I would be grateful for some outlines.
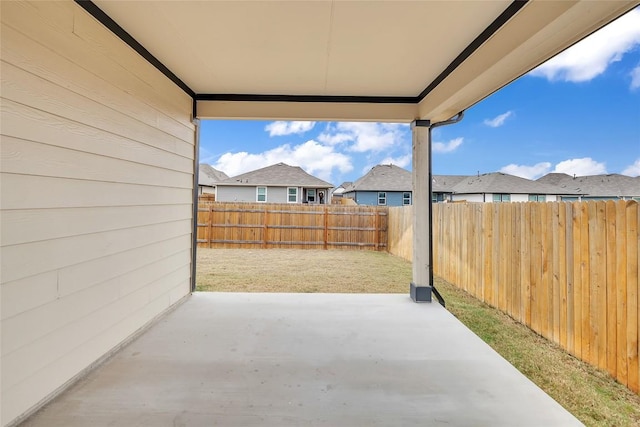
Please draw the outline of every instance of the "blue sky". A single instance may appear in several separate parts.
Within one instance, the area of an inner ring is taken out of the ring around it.
[[[467,175],[500,171],[532,179],[553,171],[579,175],[618,173],[633,176],[640,176],[640,7],[636,9],[469,109],[460,124],[434,129],[433,148],[433,169],[435,174],[458,174]],[[300,166],[308,172],[335,185],[357,179],[375,165],[392,163],[411,170],[411,131],[407,124],[310,122],[223,121],[202,120],[200,143],[200,160],[232,176],[279,162]]]

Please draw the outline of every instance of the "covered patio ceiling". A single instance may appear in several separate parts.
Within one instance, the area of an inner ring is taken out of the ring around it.
[[[239,118],[254,119],[411,121],[417,119],[444,120],[471,106],[520,76],[633,8],[639,1],[516,1],[500,0],[478,1],[348,1],[330,0],[308,1],[149,1],[77,0],[79,4],[159,67],[195,99],[198,118]]]

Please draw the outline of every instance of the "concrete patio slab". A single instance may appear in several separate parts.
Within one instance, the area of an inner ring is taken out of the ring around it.
[[[514,368],[437,303],[415,305],[407,295],[196,293],[183,304],[114,356],[24,423],[28,426],[371,426],[573,426],[582,424]]]

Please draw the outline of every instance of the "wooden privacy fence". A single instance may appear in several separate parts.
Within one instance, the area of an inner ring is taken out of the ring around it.
[[[640,211],[636,201],[601,201],[566,203],[501,203],[435,204],[433,212],[434,273],[489,304],[498,308],[574,355],[606,371],[635,392],[639,391],[638,339],[639,335],[639,279]],[[389,208],[389,252],[411,259],[411,208]]]
[[[220,203],[200,203],[198,210],[198,230],[197,241],[199,247],[224,248],[300,248],[319,249],[351,248],[377,250],[387,249],[387,227],[388,207],[326,205],[275,204],[255,203]]]

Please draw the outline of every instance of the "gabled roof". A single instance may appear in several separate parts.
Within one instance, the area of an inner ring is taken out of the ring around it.
[[[562,183],[573,178],[567,174],[563,173],[550,173],[536,180],[536,181],[541,183],[553,185],[562,185]]]
[[[333,185],[309,174],[299,167],[295,166],[291,166],[281,162],[276,164],[252,171],[233,177],[226,179],[216,185],[225,186],[231,185],[236,186],[254,186],[259,185],[284,187],[289,186],[313,188],[331,188]]]
[[[346,188],[347,188],[352,185],[352,182],[350,181],[345,181],[333,190],[333,194],[338,195],[339,195],[345,192]]]
[[[465,194],[495,193],[516,194],[580,194],[569,189],[565,189],[549,184],[533,181],[523,178],[499,172],[495,172],[481,175],[467,177],[454,186],[454,193]]]
[[[199,169],[198,184],[204,186],[215,186],[219,182],[229,178],[224,172],[218,170],[207,164],[201,163],[199,165]]]
[[[395,165],[390,164],[388,165],[379,165],[375,166],[366,174],[354,182],[345,189],[344,193],[356,191],[412,191],[412,173]]]
[[[578,194],[597,197],[628,196],[640,196],[640,179],[618,174],[608,174],[584,176],[575,177],[562,173],[550,173],[538,179],[536,182],[555,185],[565,190]]]
[[[468,178],[471,176],[461,175],[433,175],[432,184],[432,192],[448,193],[452,193],[455,186],[463,180]]]

